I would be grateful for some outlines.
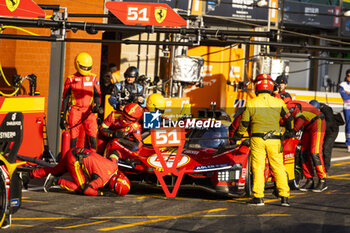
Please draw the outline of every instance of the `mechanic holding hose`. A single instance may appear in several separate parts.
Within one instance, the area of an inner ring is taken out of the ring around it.
[[[291,130],[291,125],[292,117],[288,109],[283,101],[272,96],[271,96],[274,86],[274,81],[268,74],[259,74],[255,80],[255,87],[256,97],[247,101],[246,109],[243,113],[241,121],[238,130],[234,135],[234,141],[240,140],[245,132],[246,132],[249,125],[251,129],[251,155],[253,178],[253,197],[249,204],[257,206],[264,206],[264,192],[265,182],[264,175],[266,156],[267,156],[272,170],[275,176],[277,189],[281,198],[281,206],[289,206],[288,198],[290,194],[290,190],[288,184],[288,180],[283,162],[283,154],[281,148],[280,121],[281,116],[285,120],[287,130]]]
[[[80,134],[80,131],[83,127],[88,137],[89,145],[92,150],[96,150],[97,142],[97,118],[95,113],[97,113],[100,105],[100,85],[98,79],[95,74],[91,73],[93,62],[92,57],[86,51],[78,54],[75,60],[75,67],[77,72],[66,79],[64,86],[63,98],[62,102],[60,124],[61,129],[66,129],[67,122],[66,117],[67,112],[69,111],[69,116],[68,123],[70,130],[71,137],[70,148],[73,148],[77,146],[77,140]]]

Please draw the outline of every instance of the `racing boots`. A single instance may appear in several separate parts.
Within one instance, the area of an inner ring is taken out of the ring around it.
[[[290,206],[289,202],[288,197],[281,197],[281,206],[288,207]]]
[[[313,190],[314,188],[314,182],[312,178],[311,178],[307,179],[307,180],[304,185],[299,188],[300,191],[306,192],[310,190]]]
[[[56,185],[58,181],[58,178],[54,176],[50,173],[47,177],[44,183],[44,187],[43,185],[44,192],[48,192],[50,188],[51,187]]]
[[[253,197],[248,203],[249,205],[256,206],[263,206],[265,205],[264,202],[263,198],[259,198]]]
[[[328,187],[326,184],[326,180],[323,178],[324,179],[320,179],[318,185],[311,191],[316,192],[321,192],[325,191]]]

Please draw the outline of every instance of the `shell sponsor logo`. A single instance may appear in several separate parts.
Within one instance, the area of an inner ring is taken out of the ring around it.
[[[156,154],[152,154],[147,160],[148,164],[157,169],[162,169],[162,166],[160,161]],[[168,168],[172,167],[175,160],[176,154],[172,153],[162,153],[162,155],[164,159],[166,164]],[[190,161],[190,157],[184,154],[181,154],[181,158],[177,165],[177,168],[185,165]]]

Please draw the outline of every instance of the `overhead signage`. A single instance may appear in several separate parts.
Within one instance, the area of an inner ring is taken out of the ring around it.
[[[258,7],[254,4],[254,0],[232,0],[232,3],[224,2],[219,4],[214,1],[207,1],[206,6],[206,14],[209,15],[220,16],[240,19],[251,20],[268,20],[268,7]]]
[[[121,2],[132,2],[149,3],[164,3],[168,5],[170,7],[174,9],[174,8],[178,9],[187,10],[188,6],[188,1],[203,1],[201,0],[118,0]]]
[[[159,3],[148,3],[126,2],[107,2],[106,7],[120,20],[127,25],[134,25],[155,26],[178,27],[186,26],[187,24],[185,20],[180,16],[171,8],[167,4]]]
[[[0,0],[0,16],[20,17],[31,18],[45,17],[45,12],[35,3],[31,0]]]
[[[330,29],[337,29],[340,25],[340,21],[338,16],[340,12],[339,7],[334,6],[330,6],[318,4],[287,1],[286,1],[284,3],[283,24],[289,24],[307,26],[311,26],[319,28]]]

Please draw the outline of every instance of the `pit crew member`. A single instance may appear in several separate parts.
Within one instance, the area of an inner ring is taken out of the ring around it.
[[[234,136],[234,140],[240,140],[250,125],[252,135],[251,136],[251,151],[253,178],[253,197],[249,204],[259,206],[264,206],[264,190],[265,182],[264,177],[266,155],[269,160],[271,168],[275,176],[277,189],[281,198],[281,206],[289,206],[288,198],[290,194],[287,177],[283,161],[283,155],[281,151],[280,121],[281,117],[285,120],[288,130],[290,130],[292,118],[284,102],[280,99],[271,96],[274,85],[272,78],[266,74],[259,74],[255,80],[255,85],[256,97],[247,101],[246,109],[243,113],[241,121],[238,130]]]
[[[135,102],[140,104],[140,106],[145,107],[146,103],[145,104],[144,92],[143,87],[139,84],[136,81],[139,75],[139,72],[137,68],[133,66],[130,66],[124,73],[124,75],[125,81],[122,81],[115,84],[110,97],[109,100],[110,105],[116,110],[118,110],[122,111],[126,104],[130,103]]]
[[[91,196],[100,196],[105,194],[99,189],[108,184],[110,190],[122,196],[126,195],[130,189],[130,183],[127,177],[122,172],[118,171],[118,164],[104,157],[89,149],[76,147],[67,152],[66,156],[54,167],[46,167],[33,170],[30,174],[31,178],[41,178],[47,176],[47,178],[44,184],[44,191],[47,192],[52,185],[59,185],[64,189],[70,192],[80,193]],[[65,173],[68,172],[73,180],[73,182],[59,177]],[[89,179],[88,180],[84,179],[86,175]]]
[[[303,133],[301,141],[302,145],[302,165],[303,173],[307,181],[303,186],[299,188],[302,191],[307,191],[311,190],[314,192],[322,192],[327,189],[326,180],[327,175],[324,167],[323,156],[322,154],[324,137],[325,136],[326,124],[324,115],[316,108],[307,102],[294,100],[287,103],[287,106],[291,113],[293,117],[295,122],[294,127],[292,131],[292,136],[303,127]],[[319,179],[318,185],[314,187],[312,162],[313,162],[316,173]]]
[[[334,144],[339,132],[339,126],[335,118],[333,111],[333,109],[329,106],[323,103],[319,103],[317,100],[313,100],[309,102],[309,103],[318,109],[324,114],[326,123],[326,127],[323,145],[323,158],[325,170],[327,172],[329,171],[331,163],[332,151]]]
[[[61,129],[66,129],[67,124],[66,117],[67,112],[69,111],[68,124],[70,129],[71,139],[70,147],[73,148],[77,146],[77,140],[82,128],[85,131],[88,137],[89,145],[92,150],[96,150],[97,132],[97,116],[93,113],[97,113],[100,105],[100,87],[98,79],[95,74],[91,73],[93,62],[92,57],[86,51],[78,54],[75,60],[75,67],[77,72],[66,79],[64,86],[63,97],[61,109],[60,125]]]
[[[141,126],[138,121],[139,121],[143,114],[143,109],[136,103],[128,103],[125,107],[122,113],[115,111],[111,112],[101,125],[99,130],[98,143],[98,153],[102,155],[108,142],[113,138],[126,138],[133,142],[135,146],[127,148],[132,151],[136,151],[140,149],[143,145],[141,135]],[[116,149],[109,157],[118,160],[120,154]]]
[[[344,103],[343,107],[344,107],[345,126],[346,140],[346,144],[348,152],[350,152],[350,69],[346,71],[346,76],[344,81],[340,83],[339,87],[339,91]]]

